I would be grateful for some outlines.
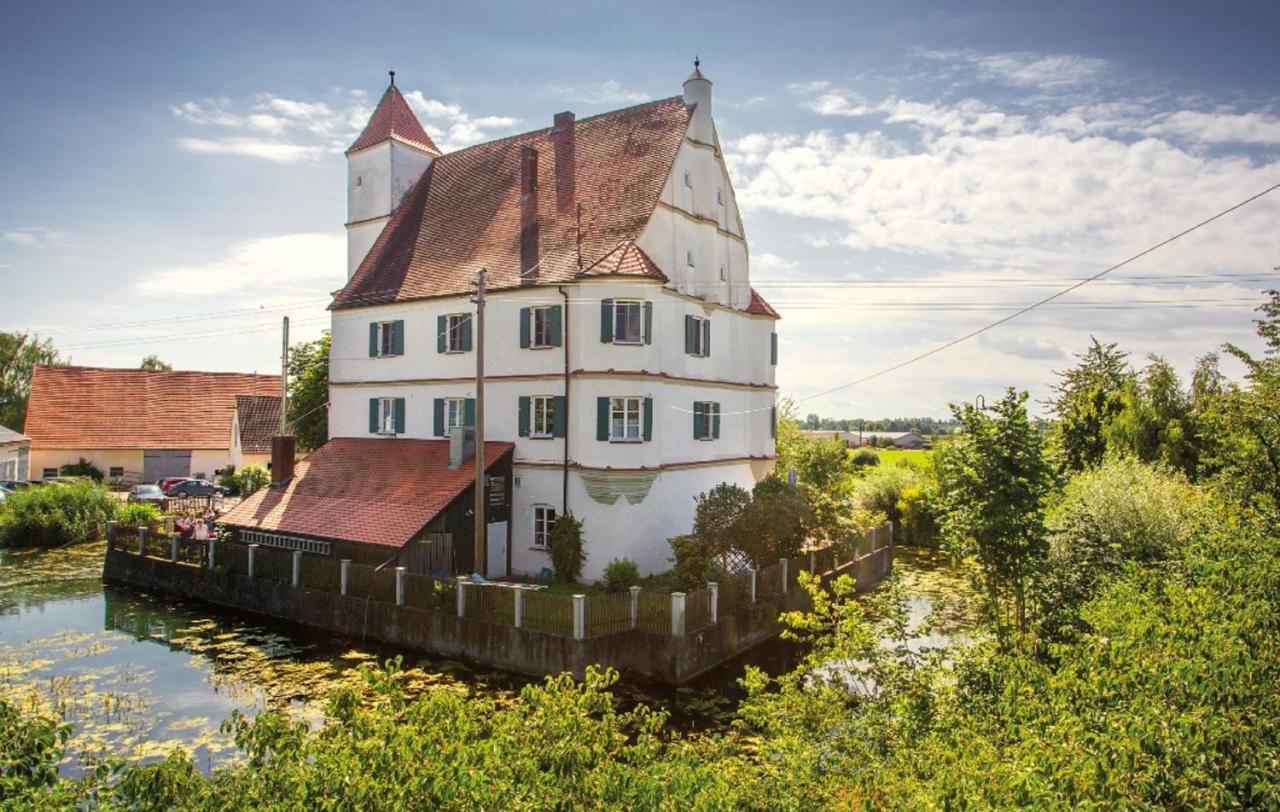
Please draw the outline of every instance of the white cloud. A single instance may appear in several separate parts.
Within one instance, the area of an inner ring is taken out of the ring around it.
[[[930,59],[953,64],[973,70],[979,78],[1019,88],[1036,88],[1044,90],[1054,90],[1082,85],[1096,80],[1108,70],[1109,64],[1106,60],[1073,54],[1048,54],[1025,51],[988,54],[971,51],[923,51],[923,55]]]
[[[24,248],[48,247],[62,245],[66,243],[70,236],[67,232],[41,227],[28,227],[8,230],[0,232],[0,239],[8,244]]]
[[[154,270],[144,274],[134,285],[135,292],[144,296],[195,299],[251,289],[259,299],[271,290],[301,288],[308,291],[326,292],[345,279],[346,243],[344,234],[302,233],[249,239],[231,245],[224,256],[199,264]]]
[[[428,98],[420,91],[415,90],[404,94],[406,100],[418,115],[425,129],[440,148],[446,152],[491,139],[496,134],[510,129],[519,123],[519,119],[503,116],[493,116],[475,117],[468,113],[459,105]]]
[[[217,139],[188,138],[178,138],[176,142],[180,150],[198,154],[236,155],[261,159],[277,163],[294,163],[316,160],[325,155],[341,151],[332,147],[308,146],[281,141],[264,140],[245,137],[233,137]]]
[[[1150,134],[1185,138],[1200,143],[1280,144],[1280,118],[1270,114],[1259,112],[1251,112],[1240,114],[1229,111],[1221,111],[1209,113],[1189,110],[1180,110],[1165,117],[1159,123],[1149,126],[1146,131]]]
[[[647,101],[651,97],[643,92],[627,90],[617,80],[608,80],[575,87],[559,86],[550,89],[555,95],[590,104],[632,104]]]

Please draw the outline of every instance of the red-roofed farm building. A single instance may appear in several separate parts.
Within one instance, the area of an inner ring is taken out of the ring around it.
[[[23,433],[30,439],[30,476],[34,481],[58,475],[59,468],[83,459],[98,467],[109,480],[122,483],[153,482],[164,476],[213,476],[215,472],[232,465],[266,461],[270,455],[233,453],[233,429],[239,396],[273,399],[278,420],[280,376],[214,372],[158,371],[70,366],[43,366],[35,368]]]

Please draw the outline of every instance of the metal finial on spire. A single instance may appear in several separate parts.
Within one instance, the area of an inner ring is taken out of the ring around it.
[[[395,85],[395,70],[389,70],[390,82],[391,86]]]
[[[697,54],[695,54],[694,65],[697,70],[700,66],[700,60]]]

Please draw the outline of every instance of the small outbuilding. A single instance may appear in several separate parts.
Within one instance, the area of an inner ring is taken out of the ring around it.
[[[31,442],[29,438],[22,434],[4,427],[0,425],[0,480],[9,481],[27,481],[29,477],[29,459]]]

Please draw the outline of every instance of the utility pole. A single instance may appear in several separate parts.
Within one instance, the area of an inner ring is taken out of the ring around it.
[[[474,550],[475,572],[487,576],[486,557],[485,480],[484,413],[484,350],[485,334],[484,327],[486,271],[483,267],[478,273],[476,303],[477,307],[476,322],[476,370],[475,453]]]
[[[289,347],[289,318],[286,314],[283,318],[282,333],[282,351],[281,384],[279,426],[279,433],[282,437],[288,433],[287,407],[288,403],[287,387],[288,375]]]

